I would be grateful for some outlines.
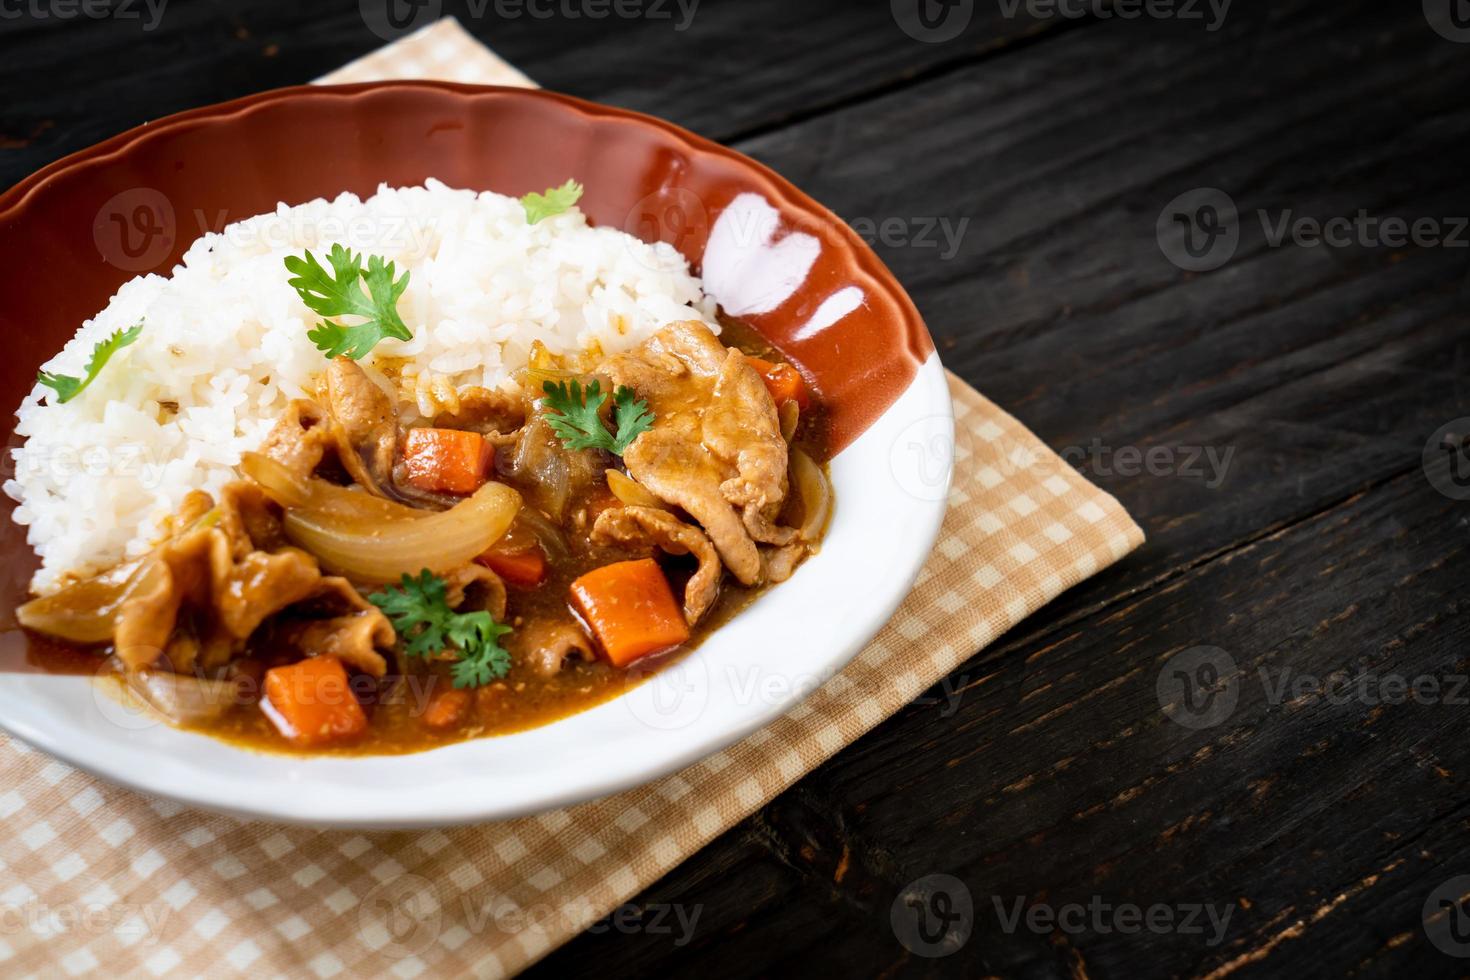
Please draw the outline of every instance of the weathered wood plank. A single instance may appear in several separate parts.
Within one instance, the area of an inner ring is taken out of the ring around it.
[[[888,975],[1171,976],[1222,970],[1224,975],[1451,975],[1456,965],[1427,942],[1418,917],[1430,890],[1470,864],[1463,705],[1272,699],[1258,671],[1326,676],[1336,669],[1441,681],[1466,674],[1466,506],[1439,495],[1418,470],[1425,437],[1469,407],[1465,385],[1465,248],[1270,247],[1252,212],[1452,218],[1470,210],[1453,162],[1470,120],[1454,93],[1470,70],[1464,51],[1431,34],[1415,8],[1296,5],[1206,39],[1104,24],[744,144],[852,220],[972,219],[955,255],[939,261],[942,246],[877,245],[924,309],[949,363],[1058,447],[1200,446],[1233,453],[1221,484],[1175,472],[1127,475],[1085,467],[1137,513],[1152,536],[1144,552],[1056,604],[958,674],[965,694],[953,718],[938,703],[909,708],[655,887],[645,899],[703,904],[702,936],[679,950],[654,935],[620,940],[615,954],[634,964],[721,976],[806,968]],[[974,940],[950,961],[908,957],[887,926],[888,904],[907,881],[940,870],[964,877],[979,902],[996,895],[1048,902],[1235,903],[1224,943],[1209,948],[1199,936],[1005,933],[987,904]],[[1218,272],[1188,274],[1167,262],[1155,237],[1155,219],[1174,196],[1201,185],[1228,188],[1248,219],[1236,257]],[[1221,727],[1195,733],[1164,718],[1153,689],[1168,655],[1198,645],[1223,646],[1246,672],[1239,708]],[[549,959],[545,969],[572,973],[615,956],[605,938],[585,936]]]
[[[620,0],[616,9],[610,0],[451,0],[411,8],[456,16],[470,30],[542,84],[573,94],[660,115],[717,139],[781,123],[974,57],[1037,31],[1062,25],[983,4],[975,8],[963,32],[946,43],[924,43],[905,33],[887,3],[854,4],[831,0]],[[255,0],[228,4],[167,3],[155,21],[142,1],[126,6],[138,17],[0,18],[0,38],[8,53],[0,67],[0,122],[0,186],[7,186],[48,162],[149,119],[275,87],[303,84],[386,43],[370,29],[356,2],[324,4]],[[592,17],[598,10],[628,10],[637,16]]]
[[[935,703],[910,707],[659,883],[643,899],[702,907],[694,941],[675,947],[671,935],[593,933],[551,956],[541,973],[847,973],[1131,977],[1222,971],[1227,975],[1448,975],[1456,965],[1425,942],[1418,915],[1431,888],[1470,867],[1463,706],[1272,700],[1257,671],[1327,674],[1336,669],[1437,679],[1466,674],[1466,507],[1436,494],[1416,471],[1423,439],[1441,422],[1470,412],[1464,378],[1466,249],[1417,247],[1270,248],[1252,211],[1446,218],[1470,212],[1462,178],[1468,51],[1429,32],[1415,5],[1276,3],[1269,16],[1239,11],[1214,35],[1176,24],[1094,23],[986,61],[977,48],[1032,26],[1007,20],[948,45],[921,45],[895,33],[885,5],[704,1],[689,32],[654,21],[471,23],[508,56],[548,85],[662,114],[719,138],[800,122],[742,143],[853,221],[900,218],[909,237],[923,218],[971,219],[948,259],[941,227],[935,246],[878,244],[925,311],[950,364],[1061,449],[1110,446],[1087,468],[1141,518],[1152,538],[1143,554],[1070,595],[957,673],[958,710]],[[351,6],[254,2],[223,7],[178,4],[146,45],[109,23],[9,27],[0,91],[27,94],[0,107],[0,179],[8,183],[61,153],[169,111],[309,78],[377,45]],[[990,897],[1050,902],[1235,903],[1224,943],[1210,948],[1199,936],[1042,935],[1001,930]],[[889,904],[906,881],[938,870],[966,879],[982,913],[974,938],[950,960],[909,957],[888,927]],[[1202,185],[1228,189],[1248,220],[1235,258],[1216,272],[1186,274],[1163,258],[1154,223],[1174,196]],[[1230,720],[1198,732],[1166,720],[1153,690],[1167,656],[1202,643],[1224,647],[1247,674]],[[1220,485],[1181,472],[1113,474],[1119,448],[1208,446],[1233,455]]]
[[[1419,916],[1430,891],[1470,863],[1470,746],[1465,739],[1470,609],[1463,596],[1470,540],[1461,504],[1437,494],[1416,474],[1403,477],[1084,620],[1064,637],[1044,638],[966,666],[955,712],[920,704],[899,714],[657,886],[642,900],[702,905],[695,941],[676,950],[664,936],[619,937],[584,936],[547,960],[545,971],[635,971],[663,961],[702,975],[737,976],[803,966],[863,974],[1067,976],[1074,961],[1091,977],[1178,976],[1225,970],[1232,975],[1448,975],[1454,964],[1425,940]],[[1206,905],[1231,909],[1222,934],[1108,934],[1092,926],[1059,935],[1005,929],[992,902],[1088,906],[1095,900],[1113,905]],[[925,961],[907,955],[886,924],[890,905],[906,882],[939,871],[965,880],[979,908],[973,937],[952,961]],[[1189,728],[1165,716],[1155,685],[1176,654],[1205,644],[1226,650],[1237,668],[1234,710],[1213,727]],[[1419,699],[1396,692],[1395,677],[1421,686]],[[1332,686],[1335,671],[1367,685]]]
[[[1321,218],[1358,213],[1441,220],[1470,214],[1455,158],[1470,132],[1470,117],[1456,93],[1470,78],[1465,50],[1433,35],[1416,9],[1367,4],[1293,5],[1274,8],[1272,23],[1233,22],[1218,34],[1140,33],[1124,22],[1094,25],[919,87],[755,140],[743,147],[784,172],[857,226],[898,229],[879,250],[917,299],[949,365],[1074,461],[1139,515],[1151,541],[1125,572],[1080,590],[1074,602],[1152,581],[1193,556],[1215,553],[1416,465],[1425,440],[1440,424],[1470,412],[1463,376],[1470,232],[1455,247],[1269,247],[1255,211]],[[1197,275],[1167,261],[1155,235],[1156,220],[1171,198],[1198,186],[1230,191],[1243,215],[1240,248],[1222,269]],[[964,233],[948,259],[942,230],[926,245],[900,239],[929,230],[936,220]],[[1141,456],[1157,446],[1162,465],[1148,473]]]

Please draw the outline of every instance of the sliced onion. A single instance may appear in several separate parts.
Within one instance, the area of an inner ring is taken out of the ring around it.
[[[616,469],[607,469],[605,473],[609,489],[625,505],[649,507],[669,511],[669,505],[655,495],[641,484]]]
[[[76,583],[56,592],[30,601],[16,610],[17,621],[26,628],[78,644],[97,644],[112,640],[117,613],[123,603],[132,596],[155,587],[159,576],[166,572],[162,562],[150,556],[120,565],[99,576]]]
[[[158,670],[146,670],[126,673],[125,678],[129,688],[151,707],[175,725],[198,725],[215,720],[231,706],[241,700],[241,688],[238,681],[204,679]]]
[[[513,531],[522,527],[533,536],[546,555],[553,560],[564,559],[569,555],[570,551],[565,535],[560,527],[534,507],[524,505],[517,514]]]
[[[412,521],[428,516],[431,512],[376,496],[354,486],[339,486],[314,477],[307,482],[307,496],[301,504],[289,509],[307,511],[328,511],[370,526],[380,522]]]
[[[778,410],[778,418],[780,431],[784,441],[790,444],[795,435],[799,421],[800,409],[795,399],[790,399],[782,403]]]
[[[362,583],[386,583],[425,569],[441,574],[463,565],[484,552],[506,532],[522,503],[518,492],[492,481],[447,511],[427,515],[383,499],[314,481],[308,506],[286,510],[284,525],[288,539],[318,558],[325,568]]]
[[[802,450],[793,448],[790,452],[790,469],[792,480],[802,503],[802,520],[799,531],[803,540],[813,542],[819,540],[825,528],[831,509],[833,495],[829,480],[821,468]]]
[[[503,471],[505,475],[527,490],[532,503],[558,520],[563,516],[571,495],[571,465],[569,453],[562,446],[554,431],[540,414],[532,416],[521,430]]]
[[[584,376],[576,372],[552,368],[527,367],[524,371],[521,379],[522,387],[532,393],[532,397],[539,398],[544,396],[544,383],[549,381],[555,384],[559,384],[576,380],[581,380]]]
[[[275,459],[257,452],[247,452],[242,455],[239,468],[244,475],[259,485],[272,500],[285,507],[302,506],[309,496],[309,481],[297,477]]]

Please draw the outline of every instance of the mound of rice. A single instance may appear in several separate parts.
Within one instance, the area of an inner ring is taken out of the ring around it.
[[[407,359],[400,376],[405,411],[430,416],[463,385],[503,386],[538,339],[555,354],[599,347],[608,354],[629,348],[671,320],[700,319],[714,326],[714,307],[680,254],[668,244],[649,245],[617,229],[590,227],[576,208],[530,226],[517,198],[453,189],[431,179],[425,187],[382,188],[366,201],[348,193],[244,220],[197,239],[170,277],[147,275],[128,282],[43,369],[81,377],[96,342],[142,321],[141,338],[117,354],[86,391],[65,405],[49,403],[50,389],[37,385],[18,408],[18,434],[27,437],[3,490],[20,504],[13,514],[44,563],[32,584],[40,593],[56,588],[66,573],[89,574],[149,550],[164,520],[193,488],[214,492],[231,479],[242,452],[255,448],[289,400],[305,395],[326,363],[306,334],[318,320],[288,284],[283,258],[310,249],[323,261],[331,243],[387,258],[412,275],[398,310],[415,335],[411,341],[384,340],[369,358]]]

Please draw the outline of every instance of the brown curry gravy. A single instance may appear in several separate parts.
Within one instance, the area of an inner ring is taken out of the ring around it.
[[[183,727],[245,748],[281,754],[352,756],[409,754],[485,736],[508,734],[535,728],[604,703],[643,683],[658,671],[682,658],[757,598],[764,588],[746,588],[726,573],[717,602],[694,629],[687,644],[642,659],[628,669],[617,669],[601,659],[571,664],[549,678],[516,661],[506,677],[476,691],[462,724],[442,730],[431,729],[420,720],[432,694],[452,686],[446,665],[398,654],[394,658],[405,673],[379,681],[359,675],[352,684],[370,719],[367,733],[348,744],[300,748],[284,738],[259,707],[260,683],[244,682],[242,699],[209,724]],[[18,629],[0,638],[1,669],[40,670],[50,673],[102,675],[98,682],[117,686],[108,694],[134,700],[121,678],[102,669],[110,648],[83,648]],[[548,561],[547,579],[533,589],[507,585],[510,624],[537,614],[565,619],[570,582],[595,567],[648,554],[621,548],[596,548],[561,561]],[[786,360],[759,334],[739,322],[722,318],[722,343],[769,360]],[[825,422],[818,402],[802,418],[793,443],[825,466]],[[690,557],[657,556],[677,596],[695,567]],[[266,639],[257,634],[246,652],[262,669],[275,665]]]

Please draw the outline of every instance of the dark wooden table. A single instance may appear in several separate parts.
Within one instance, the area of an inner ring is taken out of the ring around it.
[[[1207,3],[1179,0],[1174,16],[1104,17],[1089,4],[966,0],[894,0],[704,0],[691,10],[670,0],[534,0],[443,6],[544,86],[657,114],[763,159],[867,233],[923,310],[947,363],[1120,498],[1150,535],[1143,550],[1051,605],[650,889],[637,903],[699,913],[692,939],[632,924],[579,937],[532,971],[544,976],[785,974],[1148,977],[1179,976],[1453,976],[1469,971],[1470,919],[1451,880],[1470,871],[1470,600],[1470,462],[1425,442],[1470,410],[1467,285],[1470,19],[1449,5],[1350,0],[1231,9],[1221,22]],[[379,45],[355,2],[174,0],[157,19],[137,0],[94,20],[55,0],[37,0],[43,13],[0,18],[0,181],[6,186],[41,165],[144,120],[270,87],[301,83]],[[889,912],[908,882],[942,872],[966,883],[976,913],[966,944],[947,959],[918,957],[896,939]],[[1165,716],[1159,689],[1208,678],[1220,670],[1210,714]],[[1334,218],[1328,241],[1313,244],[1312,224]]]

